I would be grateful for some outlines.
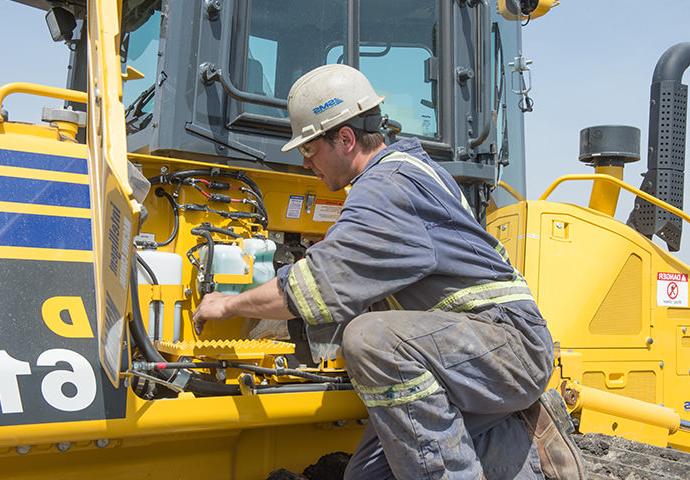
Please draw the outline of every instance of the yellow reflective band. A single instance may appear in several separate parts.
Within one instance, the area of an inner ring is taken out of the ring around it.
[[[495,248],[496,252],[497,251],[504,261],[509,262],[509,257],[506,250],[505,246],[499,241]]]
[[[452,308],[451,311],[456,312],[467,312],[488,304],[499,304],[522,300],[533,301],[534,299],[531,294],[514,294],[510,295],[506,295],[498,297],[481,300],[471,300],[461,305]]]
[[[288,284],[295,298],[299,312],[303,319],[308,323],[312,325],[316,325],[316,322],[307,301],[302,292],[295,274],[295,268],[299,261],[290,270],[288,277]]]
[[[351,382],[354,388],[359,392],[370,394],[382,394],[390,391],[395,392],[404,390],[418,385],[434,377],[429,371],[425,371],[424,373],[413,379],[399,384],[395,384],[391,386],[381,386],[367,387],[360,384],[353,378],[351,378]]]
[[[400,405],[424,398],[432,394],[438,390],[440,386],[430,371],[427,371],[419,376],[409,381],[390,386],[376,387],[366,387],[351,379],[353,386],[359,395],[363,402],[368,407],[377,407],[382,406],[387,407]]]
[[[323,321],[317,323],[331,323],[334,321],[331,314],[326,305],[318,289],[318,287],[305,259],[301,259],[296,264],[300,271],[306,284],[310,294],[317,306],[320,314]]]
[[[391,310],[404,310],[404,309],[397,299],[396,299],[394,295],[391,295],[387,297],[386,296],[385,300]]]
[[[433,307],[433,309],[437,309],[446,310],[463,297],[471,295],[475,295],[491,291],[496,290],[514,287],[523,287],[527,288],[527,283],[521,278],[512,281],[496,282],[492,282],[465,288],[457,291],[442,300]]]

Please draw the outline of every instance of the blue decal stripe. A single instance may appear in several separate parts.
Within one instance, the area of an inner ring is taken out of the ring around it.
[[[0,165],[37,169],[64,172],[83,174],[88,174],[87,160],[82,158],[66,157],[51,155],[0,149]]]
[[[90,208],[89,186],[86,185],[11,177],[0,176],[0,201],[59,206],[82,208]]]
[[[25,247],[48,248],[74,250],[92,250],[91,219],[76,218],[0,212],[0,245],[4,246]]]

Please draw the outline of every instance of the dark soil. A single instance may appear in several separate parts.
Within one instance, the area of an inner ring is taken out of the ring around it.
[[[657,447],[628,440],[618,437],[613,437],[600,434],[587,434],[585,435],[575,435],[574,439],[582,452],[590,478],[594,480],[608,479],[625,480],[685,480],[690,479],[690,454],[668,448]]]
[[[341,480],[343,476],[351,455],[344,452],[334,452],[323,456],[314,464],[307,467],[301,475],[284,469],[280,469],[272,472],[266,480]]]

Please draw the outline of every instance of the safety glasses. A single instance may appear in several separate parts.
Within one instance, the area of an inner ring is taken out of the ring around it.
[[[305,158],[310,158],[314,156],[316,152],[316,147],[314,143],[317,140],[315,139],[304,144],[297,147],[297,148],[301,155]]]

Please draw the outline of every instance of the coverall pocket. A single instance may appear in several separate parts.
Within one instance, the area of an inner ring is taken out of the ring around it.
[[[451,368],[495,350],[501,347],[507,343],[505,331],[500,327],[491,324],[478,321],[472,321],[465,318],[431,334],[433,340],[438,351],[440,361],[445,368]]]
[[[437,479],[442,480],[447,478],[445,464],[439,444],[436,440],[432,440],[420,444],[420,448],[425,466],[430,479]]]
[[[523,320],[528,323],[534,325],[541,325],[539,326],[547,325],[545,319],[539,315],[535,315],[521,310],[513,307],[503,305],[499,307],[505,314],[515,319],[515,318]]]

